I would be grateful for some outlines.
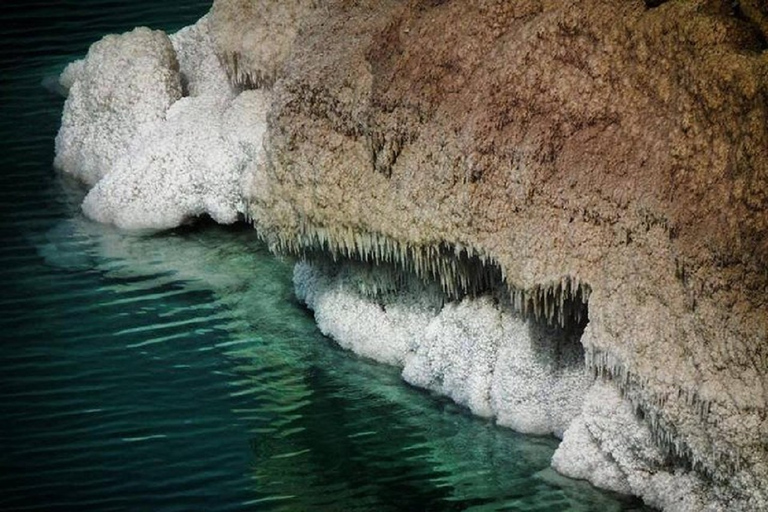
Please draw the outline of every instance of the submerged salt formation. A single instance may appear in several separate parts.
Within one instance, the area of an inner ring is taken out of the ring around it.
[[[57,141],[56,166],[92,187],[83,203],[83,211],[91,219],[129,229],[169,229],[204,215],[226,224],[236,222],[245,212],[242,183],[245,166],[259,157],[269,101],[266,91],[239,91],[231,86],[211,46],[207,17],[169,38],[164,32],[140,28],[119,36],[108,36],[92,46],[86,58],[69,65],[59,81],[69,92]]]
[[[525,431],[563,434],[553,465],[561,472],[616,491],[635,494],[665,510],[768,510],[768,165],[768,9],[756,1],[685,0],[661,2],[591,0],[494,2],[260,1],[216,0],[209,18],[172,37],[142,29],[97,43],[84,61],[71,65],[60,80],[70,90],[57,143],[57,166],[94,187],[82,207],[91,218],[125,227],[167,228],[206,213],[222,223],[246,216],[276,251],[336,262],[296,267],[297,294],[314,310],[321,329],[346,347],[402,368],[405,380],[447,394],[482,416]],[[581,330],[580,344],[562,344],[548,329]],[[553,356],[565,346],[569,351],[562,361]]]

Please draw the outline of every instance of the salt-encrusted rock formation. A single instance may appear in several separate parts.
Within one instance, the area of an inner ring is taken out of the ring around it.
[[[361,260],[387,269],[350,273],[346,263],[326,274],[309,265],[297,269],[297,292],[315,310],[320,327],[346,347],[403,367],[406,380],[447,393],[476,412],[524,430],[563,433],[563,442],[552,464],[562,473],[635,495],[667,510],[768,510],[768,8],[758,0],[624,0],[417,1],[216,0],[209,18],[172,38],[145,29],[106,38],[62,74],[61,85],[70,90],[57,143],[57,166],[93,187],[83,205],[89,217],[124,227],[163,229],[206,213],[222,223],[247,215],[275,250],[310,256],[314,260]],[[542,418],[525,407],[542,401],[541,389],[560,389],[575,372],[522,372],[540,367],[527,354],[546,348],[553,338],[516,335],[545,323],[575,333],[583,328],[589,306],[589,321],[580,340],[594,384],[573,386],[577,392],[549,397]],[[387,347],[350,319],[350,310],[389,330]],[[550,414],[561,403],[569,404],[561,418]],[[501,309],[487,297],[503,298]]]
[[[224,2],[213,2],[211,17],[218,26],[212,33],[216,47],[227,49],[219,54],[225,63],[233,82],[247,87],[259,87],[272,84],[281,74],[282,67],[286,64],[305,17],[313,15],[315,10],[323,7],[323,2],[316,0],[292,0],[260,2],[249,0],[228,0]],[[234,31],[229,28],[238,27]]]
[[[623,398],[615,385],[598,380],[590,389],[585,398],[581,416],[572,423],[564,440],[553,457],[553,468],[572,477],[590,480],[600,487],[620,492],[642,496],[646,503],[664,510],[696,511],[711,510],[731,510],[745,507],[745,502],[732,502],[729,495],[719,496],[706,479],[671,459],[668,453],[656,443],[649,427],[636,413],[631,404]]]
[[[83,211],[89,218],[128,229],[169,229],[206,214],[219,223],[235,223],[245,212],[242,181],[246,164],[260,158],[270,93],[258,90],[240,91],[231,86],[211,44],[206,17],[169,38],[164,32],[140,28],[119,36],[111,35],[94,44],[85,59],[72,64],[61,74],[60,83],[69,92],[56,142],[57,156],[54,164],[64,172],[78,178],[91,188],[83,203]]]
[[[273,82],[273,101],[264,160],[253,167],[250,213],[257,227],[276,250],[298,253],[318,251],[375,262],[392,262],[438,281],[452,297],[480,289],[497,268],[518,312],[566,324],[573,315],[569,305],[589,300],[589,323],[582,338],[588,367],[619,389],[664,458],[681,476],[689,465],[708,489],[697,493],[714,509],[757,510],[768,509],[768,60],[764,3],[711,0],[660,2],[594,0],[495,2],[426,1],[296,2],[246,2],[217,0],[211,19],[213,37],[231,79],[240,86]],[[589,414],[611,413],[596,407],[583,412],[591,437],[576,423],[563,444],[582,438],[609,460],[632,440],[607,442],[608,422],[590,422]],[[622,486],[670,509],[696,510],[696,500],[657,500],[649,486],[634,485],[625,473]],[[282,28],[281,49],[257,45],[274,25]],[[637,466],[662,474],[661,460],[637,454]],[[577,476],[599,479],[560,462],[557,466]],[[610,470],[617,474],[632,466],[620,462]]]

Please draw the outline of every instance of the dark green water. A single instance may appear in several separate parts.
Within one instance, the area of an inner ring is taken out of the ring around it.
[[[50,166],[63,100],[43,87],[69,61],[84,54],[89,44],[107,32],[120,32],[143,24],[171,30],[193,22],[208,10],[208,2],[124,2],[71,0],[58,2],[4,2],[0,34],[0,285],[0,510],[180,510],[459,510],[582,511],[641,510],[637,505],[559,477],[547,468],[556,440],[522,436],[471,417],[448,402],[404,386],[396,370],[366,362],[340,350],[318,333],[310,316],[293,300],[290,265],[269,255],[250,229],[209,226],[148,237],[131,236],[85,221],[77,209],[79,189],[58,179]]]

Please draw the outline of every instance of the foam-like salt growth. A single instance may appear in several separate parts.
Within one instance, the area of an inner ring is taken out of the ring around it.
[[[245,210],[242,192],[243,173],[248,164],[259,157],[270,97],[266,91],[246,91],[237,95],[213,51],[208,31],[208,21],[205,16],[197,24],[183,29],[169,38],[161,32],[141,28],[119,36],[108,36],[94,45],[86,58],[67,67],[59,80],[69,93],[57,142],[56,166],[93,187],[83,201],[83,213],[96,221],[113,224],[125,229],[165,229],[174,227],[205,214],[220,223],[234,223]],[[117,80],[118,75],[129,76],[128,80]],[[189,95],[181,98],[182,89]]]
[[[224,109],[217,98],[185,98],[173,105],[168,114],[168,119],[145,136],[135,139],[131,156],[117,161],[112,171],[91,190],[84,200],[83,211],[89,217],[100,222],[109,223],[128,229],[146,228],[165,229],[180,225],[188,219],[207,213],[218,223],[234,223],[244,208],[240,183],[242,171],[249,158],[258,151],[258,147],[249,147],[251,140],[260,141],[263,132],[267,100],[265,94],[259,91],[246,91]]]
[[[622,397],[616,384],[598,379],[586,395],[581,415],[571,424],[553,458],[553,467],[562,474],[575,478],[588,480],[596,486],[642,497],[647,504],[668,511],[690,512],[708,510],[728,510],[710,492],[711,488],[695,473],[677,466],[667,453],[658,447],[647,424],[639,419],[629,401]]]
[[[577,341],[562,333],[537,327],[487,296],[442,305],[439,300],[429,299],[431,291],[409,279],[410,286],[397,293],[382,294],[377,298],[361,292],[359,283],[368,277],[346,264],[336,272],[305,262],[295,265],[294,280],[297,296],[313,309],[319,328],[342,346],[369,358],[403,367],[403,378],[411,384],[438,392],[469,408],[476,415],[496,418],[498,423],[528,433],[561,435],[580,410],[582,398],[592,379],[585,371],[580,346]]]
[[[109,35],[92,45],[85,60],[67,67],[60,82],[69,92],[64,108],[61,127],[56,139],[55,166],[92,186],[114,166],[115,161],[125,155],[132,140],[150,126],[164,119],[167,109],[182,96],[182,91],[176,55],[170,40],[165,33],[142,27],[121,35]]]
[[[436,306],[417,294],[404,294],[400,300],[389,300],[386,305],[369,298],[365,300],[355,285],[355,272],[349,268],[335,275],[329,275],[319,267],[306,263],[298,263],[294,269],[294,280],[296,296],[314,310],[316,322],[322,333],[336,340],[339,345],[360,355],[391,365],[404,366],[406,357],[414,352],[416,339],[414,334],[424,332],[430,321],[439,313]]]

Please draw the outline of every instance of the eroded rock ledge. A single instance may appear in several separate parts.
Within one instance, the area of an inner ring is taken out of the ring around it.
[[[495,2],[425,1],[272,1],[216,0],[211,16],[212,39],[232,81],[242,87],[271,86],[273,96],[263,159],[251,172],[249,215],[274,248],[296,253],[326,251],[365,261],[391,261],[453,283],[464,273],[443,273],[459,265],[440,248],[448,247],[499,267],[504,284],[519,295],[518,303],[548,316],[545,301],[566,276],[589,286],[589,323],[582,338],[588,366],[614,383],[651,431],[655,445],[679,458],[712,486],[713,508],[760,510],[768,507],[768,64],[764,6],[760,2],[700,0],[660,2],[591,0]]]

